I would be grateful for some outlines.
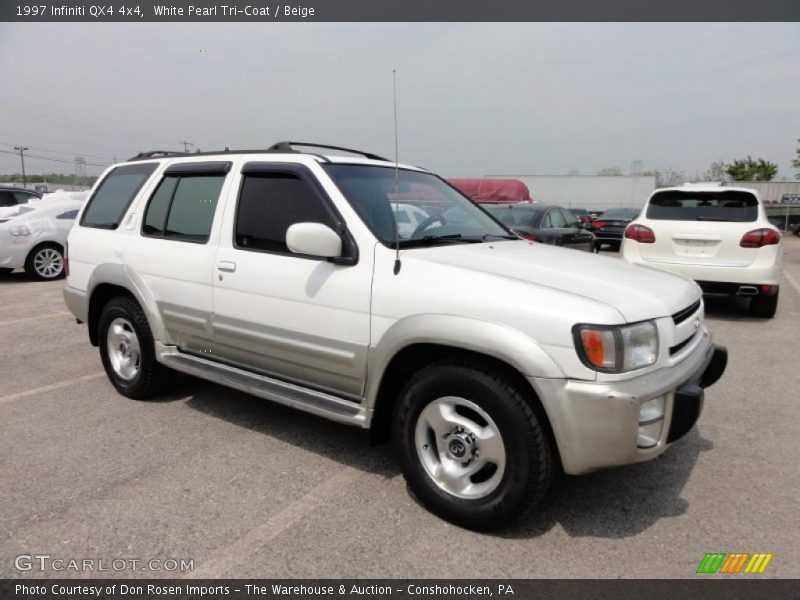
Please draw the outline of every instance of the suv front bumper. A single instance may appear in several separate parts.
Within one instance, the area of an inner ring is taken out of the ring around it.
[[[581,474],[603,468],[649,460],[659,455],[672,443],[687,433],[698,419],[703,407],[704,389],[717,381],[724,372],[727,362],[727,352],[724,347],[713,344],[708,333],[704,332],[702,341],[689,356],[678,364],[623,381],[609,382],[594,382],[558,379],[530,378],[531,383],[541,399],[551,424],[565,472],[569,474]],[[663,397],[664,414],[655,445],[643,448],[638,445],[642,404]]]

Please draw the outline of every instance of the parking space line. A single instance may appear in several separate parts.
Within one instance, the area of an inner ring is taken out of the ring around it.
[[[783,274],[786,279],[795,289],[799,294],[800,292],[800,283],[791,275],[785,270],[784,269]]]
[[[67,380],[61,382],[40,387],[3,396],[0,396],[0,404],[12,402],[16,400],[46,392],[52,391],[73,385],[79,383],[96,379],[105,376],[105,372],[102,371],[90,374]]]
[[[307,515],[326,503],[331,498],[355,481],[363,472],[351,467],[343,467],[331,477],[310,491],[305,495],[287,507],[271,517],[263,524],[246,534],[230,545],[220,550],[217,554],[201,564],[198,569],[185,575],[186,578],[217,578],[234,574],[237,568],[253,559],[254,554]]]
[[[21,318],[12,320],[0,321],[0,326],[5,325],[9,325],[18,323],[31,321],[40,320],[50,319],[58,317],[70,316],[71,313],[64,311],[55,313],[34,317]]]

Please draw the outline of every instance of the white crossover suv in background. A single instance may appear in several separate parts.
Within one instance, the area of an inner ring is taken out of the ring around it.
[[[522,240],[467,197],[429,171],[350,150],[352,157],[297,151],[298,144],[283,142],[265,150],[190,154],[148,152],[108,169],[100,178],[69,237],[69,271],[64,300],[97,347],[110,382],[124,396],[141,400],[161,393],[171,370],[181,371],[343,423],[369,429],[375,441],[393,438],[408,485],[427,507],[452,522],[474,528],[496,527],[531,507],[545,494],[557,465],[572,475],[652,459],[689,431],[701,413],[705,389],[722,376],[727,356],[703,325],[704,311],[700,288],[684,277],[631,266],[617,259]]]
[[[621,253],[629,263],[644,265],[680,274],[695,280],[706,293],[751,296],[751,311],[754,316],[772,318],[777,309],[781,269],[781,233],[769,222],[756,190],[714,185],[687,185],[656,190],[640,214],[625,230]]]

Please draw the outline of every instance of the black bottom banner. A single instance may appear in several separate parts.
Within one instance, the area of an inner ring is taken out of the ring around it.
[[[87,598],[115,600],[193,600],[226,598],[233,600],[330,598],[338,600],[368,598],[383,599],[448,598],[467,600],[482,598],[614,600],[672,600],[678,598],[700,598],[704,600],[771,599],[800,599],[800,580],[780,580],[728,579],[716,577],[712,579],[672,580],[555,580],[509,579],[481,580],[373,580],[359,579],[281,580],[277,579],[253,580],[170,580],[74,579],[52,580],[0,580],[0,597],[4,600],[72,600]]]

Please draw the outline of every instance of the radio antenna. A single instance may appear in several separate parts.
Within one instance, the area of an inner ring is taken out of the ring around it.
[[[399,272],[401,267],[400,254],[399,225],[398,217],[399,207],[399,170],[398,139],[397,101],[396,70],[393,68],[393,87],[394,109],[394,125],[395,147],[395,189],[394,198],[395,204],[394,209],[395,229],[394,233],[395,237],[395,249],[396,253],[393,271],[396,276]]]

